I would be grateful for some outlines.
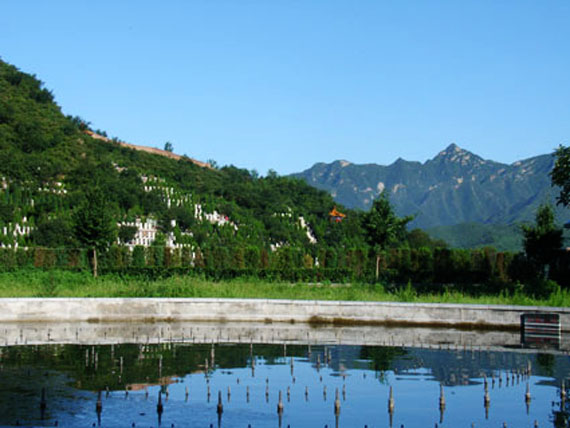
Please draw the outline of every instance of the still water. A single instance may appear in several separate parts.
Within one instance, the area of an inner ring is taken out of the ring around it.
[[[569,409],[567,402],[561,399],[561,384],[569,374],[570,362],[566,353],[517,349],[500,351],[480,350],[467,347],[451,349],[431,349],[409,346],[377,346],[328,344],[190,343],[76,345],[72,344],[14,345],[0,347],[0,426],[121,427],[326,427],[503,427],[551,427],[566,426]],[[393,392],[393,409],[389,410],[390,388]],[[282,413],[277,411],[281,393]],[[218,415],[219,397],[222,406]],[[442,391],[444,404],[440,406]]]

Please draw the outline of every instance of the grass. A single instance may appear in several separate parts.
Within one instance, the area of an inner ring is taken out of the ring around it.
[[[240,278],[229,281],[212,282],[203,278],[190,276],[176,276],[151,281],[135,277],[122,277],[115,275],[104,275],[96,279],[86,272],[53,271],[29,270],[0,273],[0,297],[146,297],[202,297],[324,300],[414,302],[431,303],[502,304],[519,305],[556,306],[562,307],[570,306],[570,292],[566,290],[556,290],[548,298],[536,299],[519,292],[512,294],[503,293],[498,295],[471,296],[455,291],[445,290],[441,293],[417,294],[411,286],[405,287],[393,292],[387,292],[381,284],[332,285],[328,284],[295,284],[279,282],[268,282],[250,278]]]

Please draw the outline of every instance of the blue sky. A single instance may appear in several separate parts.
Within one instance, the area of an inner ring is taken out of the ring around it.
[[[557,145],[570,142],[570,1],[371,1],[297,0],[165,1],[51,1],[3,0],[0,17],[0,57],[25,71],[36,74],[54,93],[65,113],[79,116],[124,141],[162,148],[167,140],[173,143],[175,152],[202,160],[215,159],[220,165],[231,164],[265,174],[270,167],[282,175],[303,170],[317,162],[344,159],[357,163],[390,164],[398,158],[425,161],[453,142],[488,159],[509,163],[520,159],[551,152]]]

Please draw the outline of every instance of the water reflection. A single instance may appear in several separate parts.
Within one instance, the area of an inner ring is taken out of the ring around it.
[[[67,426],[122,426],[325,427],[367,427],[386,426],[403,427],[502,426],[505,422],[509,427],[534,426],[566,426],[569,408],[562,385],[570,369],[568,357],[562,353],[503,352],[462,349],[429,349],[387,346],[299,345],[161,343],[155,344],[10,346],[1,348],[0,399],[0,425]]]

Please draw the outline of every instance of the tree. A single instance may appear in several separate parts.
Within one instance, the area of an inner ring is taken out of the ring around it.
[[[167,141],[164,145],[164,150],[169,152],[173,152],[173,144],[171,142]]]
[[[407,233],[407,239],[409,247],[414,249],[425,248],[435,249],[436,248],[447,248],[448,244],[444,240],[432,238],[428,233],[421,229],[416,228],[411,231]]]
[[[74,232],[78,241],[92,251],[92,257],[93,275],[97,278],[97,252],[106,248],[111,245],[117,236],[117,226],[113,216],[113,212],[108,200],[102,190],[98,186],[86,191],[85,198],[73,216],[74,224]]]
[[[537,211],[534,225],[522,225],[522,231],[524,236],[524,240],[523,244],[527,259],[535,268],[538,275],[542,278],[546,278],[548,274],[548,268],[562,246],[562,229],[556,227],[554,220],[554,211],[551,205],[546,204],[540,206]]]
[[[374,201],[370,211],[364,216],[364,229],[366,230],[369,243],[373,246],[376,253],[376,280],[379,276],[380,252],[405,238],[406,232],[406,226],[413,218],[413,216],[408,216],[401,218],[397,217],[392,207],[386,194],[384,192]]]
[[[60,247],[73,244],[72,233],[72,228],[68,218],[58,218],[52,219],[44,218],[39,221],[37,226],[31,234],[32,241],[37,245],[47,247]]]
[[[566,206],[570,206],[570,147],[565,147],[560,145],[555,153],[556,158],[554,167],[550,174],[551,174],[552,186],[557,186],[561,188],[560,194],[557,199],[557,203]]]
[[[213,159],[209,159],[205,162],[208,164],[209,164],[212,169],[219,169],[219,166],[217,161]]]
[[[121,226],[118,231],[118,237],[121,243],[125,244],[128,243],[134,239],[137,233],[138,229],[136,226]]]

